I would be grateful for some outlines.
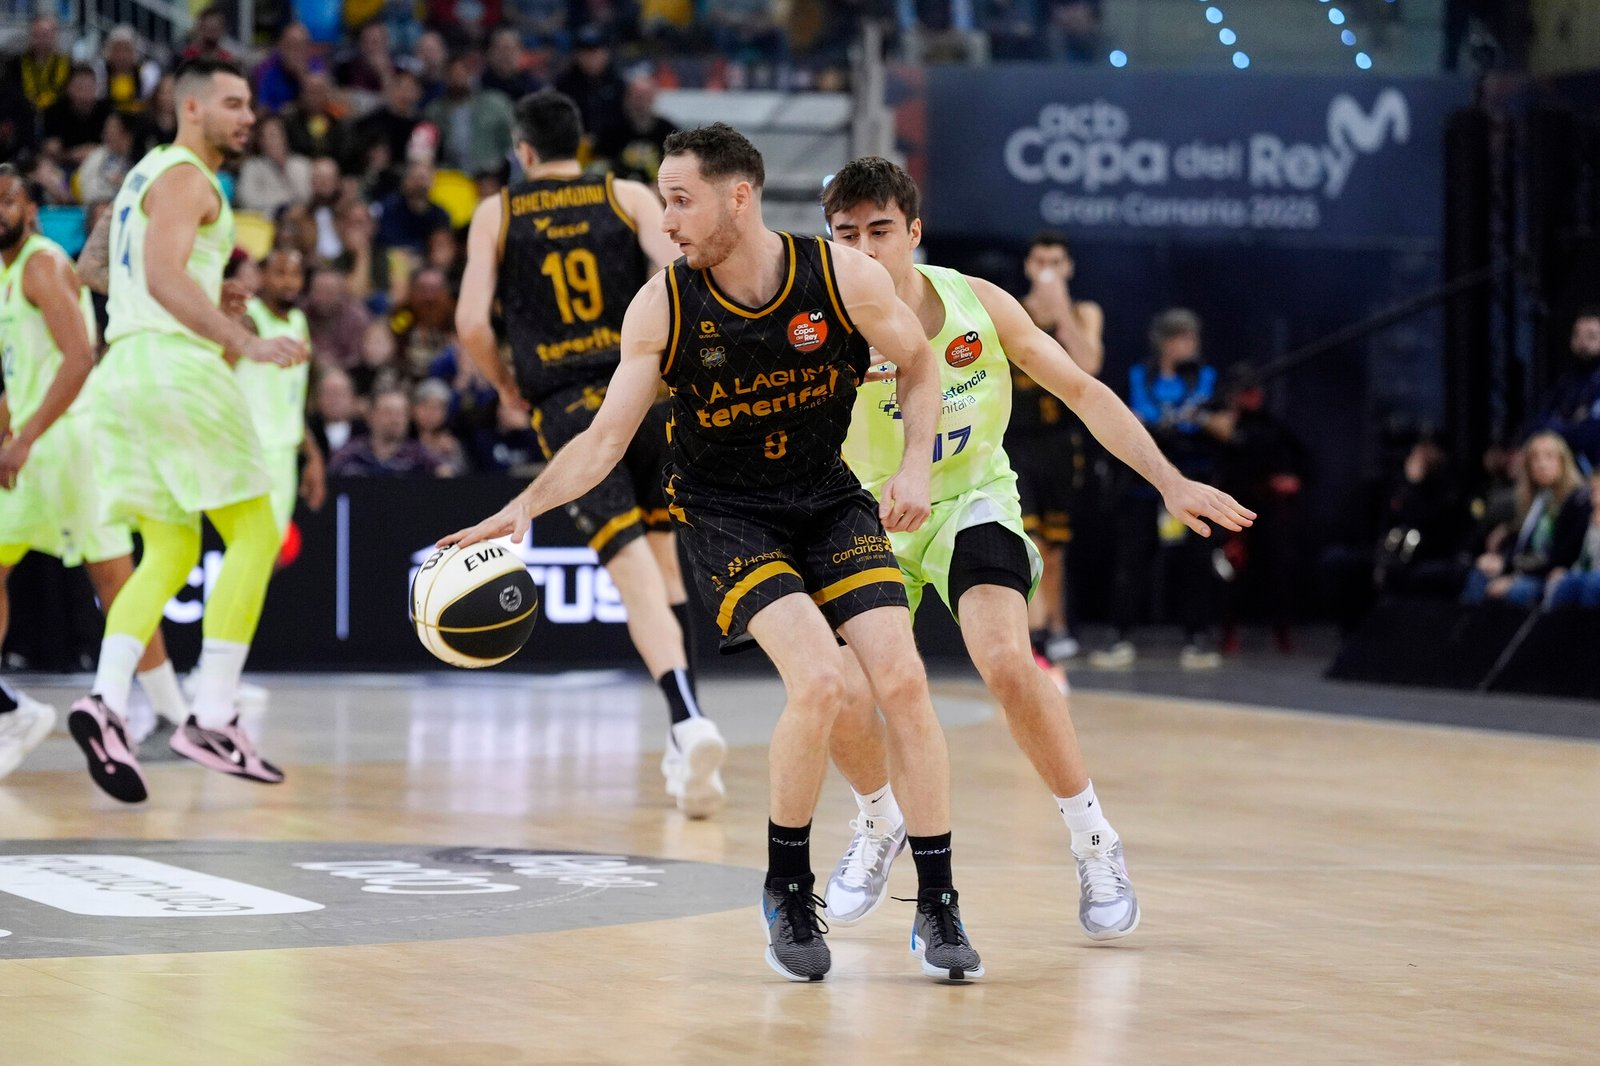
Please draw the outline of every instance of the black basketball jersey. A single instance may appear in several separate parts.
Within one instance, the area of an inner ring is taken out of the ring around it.
[[[667,273],[672,322],[661,374],[672,391],[672,423],[669,430],[675,464],[688,481],[738,490],[754,490],[834,480],[844,468],[840,453],[849,424],[856,386],[869,364],[868,345],[848,316],[836,285],[830,248],[825,240],[781,233],[786,261],[785,279],[776,296],[763,308],[744,307],[719,291],[709,271],[694,271],[680,258]]]
[[[1013,393],[1013,407],[1007,436],[1026,436],[1058,433],[1071,427],[1070,412],[1056,396],[1033,380],[1014,362],[1011,366],[1011,378]]]
[[[617,202],[611,174],[598,177],[525,181],[503,190],[499,272],[496,293],[498,316],[511,350],[518,384],[525,397],[533,404],[566,387],[607,382],[620,359],[621,328],[626,308],[649,273],[647,260],[639,245],[633,223]]]

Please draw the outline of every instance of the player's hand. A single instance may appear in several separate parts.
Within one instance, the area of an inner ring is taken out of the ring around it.
[[[31,448],[29,444],[8,433],[0,445],[0,489],[10,490],[15,487],[20,471],[27,461]]]
[[[299,488],[299,495],[313,512],[320,511],[325,502],[327,492],[325,464],[318,458],[306,464],[302,473]]]
[[[1236,532],[1253,525],[1256,513],[1244,507],[1228,494],[1207,484],[1180,478],[1175,485],[1162,493],[1167,511],[1201,536],[1210,537],[1211,529],[1202,519],[1209,519],[1226,529]]]
[[[241,355],[252,361],[286,367],[305,361],[308,356],[306,346],[293,338],[280,336],[273,338],[254,338],[242,348]]]
[[[242,318],[246,313],[246,305],[252,294],[246,286],[237,280],[230,279],[223,282],[219,307],[223,314],[231,318]]]
[[[474,526],[456,532],[441,538],[435,546],[443,548],[453,545],[469,546],[484,541],[509,536],[514,543],[523,543],[531,524],[533,515],[531,510],[519,495],[498,512]]]
[[[903,467],[884,486],[880,507],[880,519],[888,532],[914,532],[925,522],[931,513],[931,495],[928,470],[915,471]]]

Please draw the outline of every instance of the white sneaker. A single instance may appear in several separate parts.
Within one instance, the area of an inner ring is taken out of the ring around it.
[[[1137,658],[1136,646],[1131,642],[1124,640],[1115,643],[1108,648],[1091,652],[1088,658],[1088,665],[1097,669],[1127,669],[1134,665]]]
[[[158,724],[157,714],[142,686],[135,684],[130,691],[126,713],[124,718],[128,742],[136,749],[155,732]]]
[[[1222,656],[1214,649],[1198,644],[1188,644],[1181,650],[1179,660],[1181,668],[1185,670],[1207,670],[1219,668],[1222,664]]]
[[[1081,648],[1079,641],[1069,635],[1063,635],[1050,638],[1046,643],[1045,650],[1046,657],[1053,663],[1060,663],[1071,659],[1080,654]]]
[[[20,692],[15,692],[19,704],[15,710],[0,714],[0,779],[6,777],[20,766],[28,754],[38,746],[53,730],[57,721],[57,713],[54,707],[36,700]]]
[[[890,826],[885,819],[860,814],[849,823],[855,833],[828,885],[825,894],[825,918],[843,925],[859,922],[875,911],[886,900],[890,869],[895,859],[908,844],[904,825]]]
[[[264,687],[241,680],[236,691],[234,707],[241,725],[250,741],[260,744],[262,727],[270,697],[270,691]],[[197,674],[192,671],[182,679],[181,688],[185,699],[192,705],[196,695],[198,681]],[[181,721],[172,723],[175,727],[181,727],[186,723]]]
[[[715,724],[704,716],[695,716],[671,726],[661,765],[667,794],[674,798],[680,810],[690,818],[705,818],[719,810],[725,801],[725,789],[719,772],[728,747]]]
[[[1098,941],[1117,939],[1128,935],[1137,929],[1141,917],[1138,902],[1128,874],[1121,843],[1113,832],[1093,832],[1083,844],[1072,848],[1080,882],[1080,924],[1090,939]]]

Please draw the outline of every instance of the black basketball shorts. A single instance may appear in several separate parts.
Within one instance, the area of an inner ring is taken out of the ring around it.
[[[807,593],[833,628],[866,611],[885,606],[906,607],[908,602],[901,573],[878,515],[878,502],[849,475],[838,486],[819,492],[811,485],[736,495],[730,490],[691,485],[681,474],[673,474],[666,487],[669,507],[695,576],[722,635],[721,650],[726,654],[752,645],[746,626],[755,614],[784,596]]]
[[[1072,538],[1070,521],[1077,471],[1078,454],[1069,435],[1063,431],[1010,438],[1004,445],[1016,475],[1025,531],[1050,544],[1067,544]]]
[[[570,517],[604,565],[629,543],[649,532],[668,532],[671,528],[663,488],[664,471],[668,462],[667,423],[669,411],[667,403],[657,403],[651,408],[618,465],[596,487],[566,506]],[[547,460],[591,424],[606,392],[604,386],[571,388],[546,398],[533,411],[532,422]]]

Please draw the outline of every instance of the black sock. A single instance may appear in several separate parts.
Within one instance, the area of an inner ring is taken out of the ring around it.
[[[1030,641],[1034,654],[1041,657],[1045,656],[1046,647],[1048,635],[1045,629],[1034,629],[1030,631]]]
[[[953,887],[951,864],[951,832],[934,836],[908,836],[908,844],[913,856],[918,875],[919,893],[934,890],[949,889]]]
[[[690,620],[690,613],[687,601],[681,603],[671,604],[670,608],[679,626],[686,655],[691,666],[696,661],[694,636]]]
[[[812,875],[809,852],[810,823],[798,828],[781,826],[769,820],[769,838],[768,842],[769,862],[767,877],[768,882],[810,879]]]
[[[0,713],[5,713],[16,710],[20,703],[14,692],[4,680],[0,678]]]
[[[697,701],[692,671],[686,669],[675,669],[662,675],[656,680],[667,701],[672,724],[676,724],[701,714]]]

